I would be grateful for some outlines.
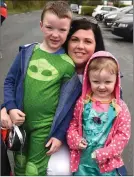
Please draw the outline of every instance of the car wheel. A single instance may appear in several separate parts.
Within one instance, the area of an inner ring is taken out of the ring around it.
[[[99,14],[95,16],[95,19],[98,21],[100,21],[100,15]]]
[[[132,42],[133,40],[133,30],[131,33],[131,38],[130,36]]]
[[[133,30],[132,32],[131,30],[130,35],[127,39],[126,37],[125,40],[130,41],[132,42],[133,40]]]

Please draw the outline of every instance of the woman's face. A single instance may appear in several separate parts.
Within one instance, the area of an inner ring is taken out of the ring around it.
[[[92,30],[91,29],[87,30],[79,29],[81,30],[76,31],[71,37],[68,43],[68,54],[72,59],[74,62],[76,66],[76,71],[78,67],[82,69],[83,72],[83,70],[85,66],[85,65],[91,56],[95,51],[96,43],[94,34]]]

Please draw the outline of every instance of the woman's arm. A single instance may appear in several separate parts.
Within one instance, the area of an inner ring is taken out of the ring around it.
[[[66,134],[69,127],[70,121],[72,120],[73,116],[74,109],[74,105],[72,105],[72,106],[68,112],[65,118],[65,120],[64,118],[60,125],[58,129],[57,129],[53,135],[53,137],[57,138],[58,139],[62,142],[64,142],[62,143],[66,142]]]
[[[66,133],[69,127],[70,121],[72,120],[73,116],[74,107],[78,98],[80,97],[82,88],[81,88],[82,86],[78,78],[77,74],[75,74],[70,80],[63,85],[61,89],[59,102],[56,111],[53,121],[52,128],[51,126],[51,131],[48,139],[51,139],[49,138],[54,137],[58,139],[64,143],[65,141],[66,143]]]

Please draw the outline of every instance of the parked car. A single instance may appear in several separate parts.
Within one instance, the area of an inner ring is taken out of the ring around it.
[[[120,10],[112,14],[109,14],[105,16],[104,20],[104,24],[109,27],[111,27],[113,23],[117,20],[121,18],[125,15],[128,14],[129,15],[133,14],[133,6],[130,6],[123,8]]]
[[[100,16],[101,21],[105,21],[104,20],[108,15],[112,15],[117,13],[118,12],[122,10],[122,8],[119,8],[115,11],[111,11],[107,13],[101,13]]]
[[[118,10],[117,11],[113,11],[103,15],[104,16],[104,20],[107,16],[114,14],[115,14],[124,10],[124,6],[123,8],[118,8]]]
[[[131,40],[132,42],[133,38],[133,15],[131,14],[132,15],[127,16],[129,15],[126,15],[122,18],[114,22],[114,25],[113,23],[111,30],[112,28],[112,33],[115,35],[122,37],[127,40]]]
[[[112,6],[98,5],[94,10],[92,14],[92,16],[96,18],[96,20],[100,20],[100,14],[105,13],[107,13],[111,11],[115,11],[119,8]]]
[[[79,7],[78,4],[71,4],[70,7],[73,13],[77,13],[77,15],[79,11]]]

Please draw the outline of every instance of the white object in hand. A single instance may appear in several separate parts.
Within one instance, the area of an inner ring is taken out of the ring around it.
[[[93,159],[96,159],[96,152],[93,152],[91,155],[92,160]]]

